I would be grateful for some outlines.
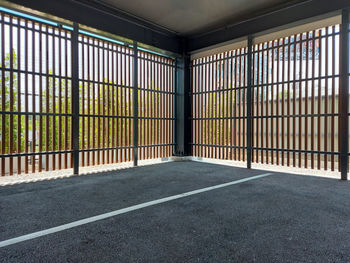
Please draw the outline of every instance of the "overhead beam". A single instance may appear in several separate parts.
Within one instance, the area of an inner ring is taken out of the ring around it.
[[[298,21],[310,19],[312,17],[320,16],[346,8],[350,7],[350,0],[311,0],[284,8],[274,12],[264,15],[233,25],[200,35],[194,36],[190,36],[187,40],[187,52],[191,52],[202,49],[235,39],[255,34],[275,28],[294,23]]]
[[[172,32],[147,22],[109,8],[104,6],[100,6],[93,1],[81,0],[48,0],[10,0],[8,1],[19,5],[46,13],[103,31],[161,49],[178,54],[182,54],[182,49],[180,43],[180,37]]]

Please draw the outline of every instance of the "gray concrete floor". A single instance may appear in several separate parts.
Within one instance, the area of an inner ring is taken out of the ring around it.
[[[332,179],[280,173],[273,173],[271,176],[195,195],[131,212],[57,233],[11,245],[0,249],[0,262],[7,262],[350,262],[350,183]],[[0,241],[141,203],[169,196],[265,173],[266,171],[250,170],[219,165],[191,162],[172,162],[117,171],[56,180],[0,187]]]

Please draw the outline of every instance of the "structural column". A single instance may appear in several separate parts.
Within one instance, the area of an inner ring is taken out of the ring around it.
[[[251,168],[252,146],[252,139],[253,135],[252,128],[252,76],[253,72],[252,71],[252,51],[253,45],[251,36],[248,36],[248,43],[247,64],[247,168],[249,169]]]
[[[181,56],[183,57],[176,59],[175,84],[176,91],[175,100],[175,150],[174,155],[179,156],[187,156],[191,155],[191,144],[190,146],[192,130],[191,129],[191,122],[190,118],[191,110],[191,96],[190,92],[191,86],[191,77],[190,60],[190,56],[186,55]]]
[[[138,91],[139,93],[138,86],[138,52],[137,43],[138,42],[134,41],[133,46],[133,53],[134,57],[133,62],[133,110],[133,162],[134,166],[138,166]]]
[[[79,33],[79,27],[77,23],[74,23],[73,28],[71,46],[72,44],[72,95],[71,99],[72,107],[72,135],[73,167],[74,173],[75,175],[79,174],[79,78],[79,57],[78,59],[79,45],[78,41]]]
[[[347,180],[348,160],[348,149],[349,137],[348,118],[349,96],[349,31],[349,12],[346,10],[342,10],[342,22],[341,26],[340,47],[340,76],[339,85],[340,83],[339,92],[339,152],[339,156],[341,176],[341,180]]]

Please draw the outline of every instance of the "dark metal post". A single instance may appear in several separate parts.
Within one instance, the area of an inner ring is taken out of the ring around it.
[[[190,58],[187,54],[182,56],[184,57],[176,59],[176,85],[175,114],[175,155],[180,156],[187,156],[191,155],[191,148],[190,144],[192,131],[191,130],[191,122],[190,118],[191,110],[191,96],[190,98],[191,79]]]
[[[349,132],[348,123],[348,116],[349,94],[349,69],[348,65],[349,61],[349,14],[347,10],[342,10],[342,22],[341,26],[340,49],[340,76],[339,99],[339,140],[340,160],[341,180],[347,180],[348,158],[348,144],[349,140],[348,136]]]
[[[138,52],[137,43],[138,42],[134,41],[133,46],[133,53],[134,57],[133,62],[133,162],[134,166],[138,166],[138,91],[139,93],[138,86]]]
[[[248,42],[247,63],[247,168],[249,169],[251,168],[252,146],[252,59],[253,59],[252,55],[252,51],[253,45],[251,36],[248,36]]]
[[[79,75],[79,60],[78,55],[79,49],[78,44],[79,27],[77,23],[74,23],[73,28],[71,46],[72,44],[72,99],[71,97],[72,103],[72,132],[73,162],[73,166],[74,174],[77,175],[79,174],[79,79],[78,81]]]

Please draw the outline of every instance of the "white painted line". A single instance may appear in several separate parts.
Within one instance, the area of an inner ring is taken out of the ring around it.
[[[204,188],[180,194],[147,202],[114,211],[99,215],[87,218],[69,223],[55,227],[40,231],[29,234],[6,240],[0,242],[0,248],[4,247],[21,242],[29,240],[54,233],[62,231],[90,223],[108,218],[129,212],[163,203],[197,194],[221,188],[245,182],[257,179],[271,175],[271,173],[266,173],[259,175],[250,177],[226,183]]]

